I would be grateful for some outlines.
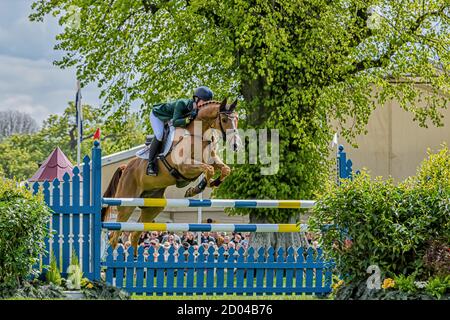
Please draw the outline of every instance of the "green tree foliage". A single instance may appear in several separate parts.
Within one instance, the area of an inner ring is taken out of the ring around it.
[[[60,147],[72,163],[76,165],[77,157],[77,136],[74,103],[70,103],[62,115],[50,115],[44,122],[41,130],[34,134],[13,135],[3,140],[0,144],[0,170],[8,178],[16,178],[22,180],[30,178],[43,162],[56,147]],[[82,143],[82,156],[89,154],[92,147],[92,137],[97,128],[101,128],[102,147],[104,155],[128,149],[144,142],[145,136],[142,123],[137,114],[128,112],[123,114],[121,118],[105,120],[100,109],[85,105],[83,107],[84,127],[83,131],[84,139]]]
[[[390,99],[397,99],[403,108],[412,112],[421,125],[442,124],[439,109],[445,106],[449,91],[448,65],[449,61],[449,4],[447,0],[410,1],[386,0],[348,0],[336,1],[314,0],[171,0],[118,0],[104,1],[70,0],[42,0],[34,2],[31,20],[40,21],[47,15],[58,16],[65,29],[58,37],[57,48],[68,52],[57,64],[61,67],[76,66],[79,78],[85,83],[96,82],[103,88],[104,110],[113,117],[126,110],[132,100],[141,100],[143,113],[147,115],[152,104],[171,98],[190,95],[194,86],[207,83],[219,96],[238,95],[241,99],[242,127],[280,129],[280,170],[276,176],[262,176],[254,165],[236,166],[232,175],[219,191],[220,196],[234,198],[312,198],[315,191],[321,188],[328,172],[328,144],[331,139],[330,125],[337,122],[343,136],[349,139],[362,132],[375,105]],[[297,212],[292,210],[277,213],[270,209],[253,211],[251,216],[261,219],[272,217],[280,222]],[[428,84],[430,90],[425,97],[416,87],[417,82]],[[416,107],[417,100],[423,100],[428,105],[424,108]],[[78,29],[72,22],[75,17],[79,23]],[[372,94],[374,86],[378,88],[376,95]]]

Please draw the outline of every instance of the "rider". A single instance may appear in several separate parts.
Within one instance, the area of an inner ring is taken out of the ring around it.
[[[193,99],[180,99],[170,103],[165,103],[154,105],[150,117],[151,124],[154,134],[154,138],[151,143],[149,150],[149,161],[147,169],[147,175],[153,176],[157,176],[157,166],[156,155],[161,145],[164,131],[164,123],[170,121],[174,127],[185,127],[196,117],[198,110],[198,105],[213,99],[213,92],[207,86],[202,86],[194,89]]]

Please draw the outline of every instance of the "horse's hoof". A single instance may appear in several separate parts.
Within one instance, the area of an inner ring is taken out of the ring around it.
[[[221,178],[219,176],[218,178],[214,180],[210,183],[210,187],[217,187],[223,182],[219,179]]]
[[[186,192],[184,196],[185,197],[192,197],[198,194],[199,192],[198,193],[196,189],[198,189],[194,187],[190,187]]]

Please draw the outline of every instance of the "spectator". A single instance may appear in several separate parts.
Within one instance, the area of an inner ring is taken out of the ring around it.
[[[180,244],[181,242],[181,241],[180,237],[173,232],[168,232],[170,233],[167,233],[162,239],[163,244],[165,242],[169,242],[169,238],[172,237],[172,240],[175,241]]]
[[[236,244],[240,244],[242,239],[242,236],[238,233],[236,233],[236,235],[235,233],[232,241]]]
[[[306,232],[306,238],[308,242],[308,245],[311,246],[314,238],[312,233],[310,232]]]
[[[149,239],[151,240],[158,239],[159,242],[159,233],[156,231],[152,231],[149,235]]]
[[[201,236],[201,241],[202,245],[204,243],[209,243],[211,241],[216,242],[214,238],[210,236],[210,233],[208,232],[203,232]]]
[[[165,242],[164,239],[165,236],[168,235],[168,232],[166,231],[162,232],[160,232],[158,237],[159,243],[163,243]]]
[[[209,236],[215,239],[216,241],[218,237],[218,232],[212,231],[209,233]]]
[[[168,235],[167,239],[167,243],[168,241],[170,245],[173,245],[175,242],[176,244],[174,235],[170,234],[171,235]]]
[[[188,250],[190,246],[191,245],[187,242],[183,242],[182,246],[183,246],[185,250]]]
[[[187,232],[186,235],[185,239],[184,237],[184,242],[190,243],[189,244],[190,246],[195,245],[197,245],[197,241],[196,241],[193,233],[191,232]]]
[[[216,242],[218,247],[222,246],[222,245],[224,242],[224,238],[221,236],[219,236],[216,238]]]
[[[141,234],[138,240],[138,244],[141,245],[145,241],[147,237],[147,233],[145,232],[141,233]]]
[[[128,232],[123,232],[121,233],[119,238],[120,238],[123,244],[127,241],[128,241],[128,236],[129,236]]]
[[[160,249],[159,248],[159,241],[156,239],[151,240],[149,241],[149,245],[153,247],[156,250]]]

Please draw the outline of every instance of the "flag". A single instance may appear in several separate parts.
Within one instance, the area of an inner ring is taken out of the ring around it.
[[[100,128],[97,128],[97,129],[94,135],[93,139],[96,140],[100,140],[101,133]]]
[[[335,147],[333,146],[338,145],[338,135],[336,132],[333,137],[332,143],[332,147]]]
[[[83,118],[81,102],[81,97],[82,99],[81,92],[81,88],[79,80],[77,83],[77,90],[75,102],[76,112],[76,125],[78,130],[79,138],[80,136],[79,141],[83,141]]]

